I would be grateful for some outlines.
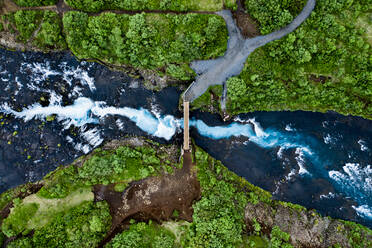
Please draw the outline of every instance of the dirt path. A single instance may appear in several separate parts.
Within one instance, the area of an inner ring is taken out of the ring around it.
[[[224,10],[216,13],[225,19],[229,34],[229,38],[227,50],[224,56],[214,60],[198,61],[191,62],[191,67],[198,75],[195,80],[184,93],[184,100],[191,102],[203,94],[210,86],[217,85],[222,85],[229,78],[240,74],[249,55],[256,49],[270,42],[281,38],[292,32],[304,22],[309,17],[315,6],[317,0],[308,0],[308,1],[301,13],[287,26],[282,29],[270,34],[249,39],[245,39],[238,28],[233,19],[230,11]],[[223,101],[222,106],[226,105]],[[224,96],[222,99],[226,99]]]

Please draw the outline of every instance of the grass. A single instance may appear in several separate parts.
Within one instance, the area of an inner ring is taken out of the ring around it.
[[[141,147],[122,146],[114,150],[105,150],[97,149],[90,155],[79,159],[74,164],[67,167],[61,167],[44,178],[45,183],[44,186],[38,193],[40,197],[49,198],[64,198],[72,192],[82,187],[87,187],[98,184],[116,184],[115,189],[121,191],[125,189],[129,182],[164,173],[171,173],[173,169],[181,167],[181,164],[172,163],[167,160],[167,151],[159,149],[159,145],[155,143],[150,145],[148,143]],[[82,162],[82,166],[77,165]]]
[[[27,233],[27,224],[30,219],[35,215],[39,207],[40,206],[36,203],[17,203],[19,204],[15,204],[14,208],[12,208],[10,213],[8,217],[4,219],[1,227],[3,233],[8,237],[16,236],[17,235],[21,233]]]
[[[67,211],[72,208],[82,204],[84,202],[88,201],[93,202],[94,196],[90,189],[91,188],[82,188],[74,192],[73,192],[64,199],[45,199],[36,194],[33,194],[21,200],[15,201],[15,206],[11,209],[11,213],[9,215],[4,221],[2,227],[3,232],[9,237],[22,233],[27,233],[33,230],[40,229],[49,223],[59,213]],[[18,201],[21,203],[16,203]]]
[[[161,226],[170,231],[174,234],[175,238],[175,241],[178,245],[180,242],[182,237],[185,233],[186,229],[190,224],[189,222],[183,221],[166,221],[168,222],[163,222]]]
[[[356,24],[359,28],[361,28],[366,31],[365,32],[364,36],[371,46],[372,44],[372,13],[366,13],[358,18]]]
[[[251,235],[249,236],[244,236],[244,245],[242,247],[260,248],[267,248],[268,246],[268,242],[264,238],[260,236]]]
[[[23,201],[24,204],[37,204],[39,207],[37,211],[33,217],[28,221],[27,225],[27,229],[31,230],[32,229],[38,229],[42,227],[48,223],[57,213],[65,211],[73,207],[77,206],[86,201],[94,201],[94,196],[90,188],[81,188],[74,192],[73,192],[66,197],[62,199],[49,199],[43,198],[36,194],[26,197]]]
[[[198,10],[205,11],[217,11],[222,9],[224,4],[224,1],[222,0],[191,0],[189,1],[191,6],[195,6],[194,8]]]
[[[20,193],[28,191],[27,190],[28,185],[26,184],[25,184],[12,189],[10,189],[4,192],[0,195],[0,209],[2,209],[8,204],[14,200]]]

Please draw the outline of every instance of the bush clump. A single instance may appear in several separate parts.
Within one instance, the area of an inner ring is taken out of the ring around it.
[[[137,68],[152,69],[158,69],[165,68],[170,75],[180,79],[188,79],[192,73],[188,65],[192,60],[214,58],[223,54],[227,45],[227,31],[224,20],[220,17],[215,15],[195,14],[176,15],[172,14],[152,14],[120,15],[112,13],[105,13],[98,16],[89,16],[85,13],[73,11],[65,14],[63,20],[68,46],[76,56],[80,58],[100,59],[112,64],[126,64]]]

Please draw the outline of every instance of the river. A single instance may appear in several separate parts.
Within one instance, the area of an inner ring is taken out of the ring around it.
[[[60,165],[68,164],[78,157],[89,152],[106,140],[115,139],[129,135],[142,135],[162,143],[176,142],[182,145],[182,115],[177,108],[181,92],[175,88],[170,87],[158,92],[152,92],[143,88],[140,79],[134,79],[120,72],[114,72],[97,63],[80,62],[68,53],[45,54],[28,52],[23,53],[0,50],[0,84],[2,89],[0,95],[0,192],[29,181],[36,181]],[[227,167],[252,183],[273,193],[274,198],[299,204],[316,209],[323,214],[354,221],[372,227],[372,127],[372,121],[357,117],[346,117],[335,113],[287,112],[257,112],[240,115],[228,123],[222,122],[219,116],[196,111],[191,113],[191,136],[199,146],[224,163]]]

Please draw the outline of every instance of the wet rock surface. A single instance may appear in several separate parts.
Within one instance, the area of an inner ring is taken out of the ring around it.
[[[326,217],[321,217],[313,211],[299,210],[283,206],[284,205],[277,204],[274,206],[261,202],[255,205],[251,203],[248,204],[245,210],[245,219],[248,231],[254,231],[253,225],[254,219],[261,225],[263,234],[270,235],[271,231],[274,226],[278,226],[283,231],[290,234],[290,243],[296,247],[312,247],[326,248],[338,244],[342,247],[352,247],[349,242],[349,238],[355,230],[347,226],[343,222]],[[367,240],[372,240],[372,235],[370,231],[369,233],[362,233],[363,237],[366,237]]]

